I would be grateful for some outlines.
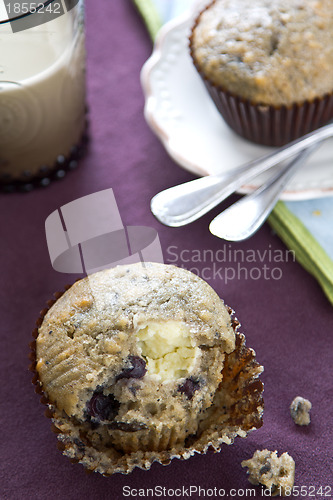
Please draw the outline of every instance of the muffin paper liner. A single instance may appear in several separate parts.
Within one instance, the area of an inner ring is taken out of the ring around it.
[[[175,426],[162,425],[160,428],[125,433],[120,431],[113,431],[112,439],[113,439],[115,449],[118,443],[122,450],[123,451],[129,454],[138,452],[143,449],[147,450],[162,451],[174,448],[180,442],[184,442],[186,435],[182,425],[180,429]]]
[[[48,302],[47,307],[41,311],[33,333],[34,340],[30,345],[30,369],[33,373],[33,381],[36,393],[41,395],[41,403],[46,406],[45,416],[52,421],[52,430],[57,436],[59,449],[74,463],[82,463],[88,472],[99,472],[105,476],[109,476],[117,472],[128,474],[136,467],[148,470],[155,461],[167,466],[175,458],[186,460],[196,453],[204,454],[209,450],[220,453],[222,444],[232,444],[236,436],[246,437],[249,432],[262,426],[263,404],[263,384],[258,378],[264,369],[256,360],[254,350],[245,346],[245,336],[237,331],[240,324],[236,319],[231,319],[236,336],[236,344],[234,352],[226,354],[222,372],[223,378],[216,392],[212,405],[202,414],[196,435],[187,437],[184,445],[175,444],[180,441],[174,429],[163,429],[163,432],[156,433],[152,432],[146,443],[141,443],[139,433],[130,433],[128,447],[133,450],[133,442],[137,441],[137,451],[126,452],[118,450],[114,447],[99,447],[90,441],[88,436],[81,426],[50,402],[44,391],[36,369],[36,341],[39,329],[48,310],[65,292],[59,292],[54,295],[55,299]],[[148,451],[144,449],[145,445],[153,444],[159,451]],[[228,307],[229,314],[233,315],[234,311]]]
[[[198,24],[201,16],[215,1],[214,0],[199,13],[194,22],[189,39],[191,58],[211,97],[226,123],[239,135],[251,141],[262,145],[279,147],[288,143],[328,123],[333,117],[333,92],[318,97],[312,100],[308,100],[288,106],[284,105],[276,106],[256,103],[232,93],[221,86],[216,85],[204,74],[196,60],[192,43],[194,30]]]

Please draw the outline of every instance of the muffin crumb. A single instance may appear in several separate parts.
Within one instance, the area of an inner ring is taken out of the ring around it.
[[[233,313],[207,283],[189,271],[173,266],[154,263],[138,263],[101,271],[75,283],[42,313],[34,334],[34,383],[38,384],[58,438],[61,451],[73,461],[80,462],[88,469],[107,475],[117,472],[128,473],[135,467],[149,469],[154,460],[166,464],[176,457],[186,459],[195,453],[205,453],[210,447],[219,452],[222,443],[231,444],[237,435],[243,436],[262,425],[263,401],[262,397],[263,385],[258,379],[264,368],[255,361],[255,352],[245,346],[245,337],[237,332],[239,322],[232,317]],[[82,298],[91,297],[91,306],[85,310],[74,308],[72,304],[82,304]],[[126,317],[126,328],[121,320]],[[251,400],[251,413],[247,410]]]
[[[310,417],[310,412],[312,405],[310,401],[302,397],[298,396],[292,402],[290,406],[290,410],[291,416],[295,423],[300,426],[305,426],[309,425],[311,420]]]
[[[251,459],[242,462],[241,465],[248,468],[249,479],[250,483],[256,485],[261,484],[270,490],[270,496],[289,496],[294,485],[295,469],[295,463],[292,457],[286,452],[279,457],[278,458],[277,451],[272,452],[266,449],[260,451],[256,451]]]

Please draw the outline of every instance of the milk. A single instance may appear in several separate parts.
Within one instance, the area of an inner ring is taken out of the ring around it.
[[[12,33],[9,25],[0,26],[0,177],[6,173],[17,178],[23,175],[37,174],[40,168],[45,166],[53,167],[59,155],[68,156],[72,147],[80,142],[85,122],[85,63],[84,36],[82,24],[74,25],[80,21],[73,10],[49,22],[31,29],[17,33]]]

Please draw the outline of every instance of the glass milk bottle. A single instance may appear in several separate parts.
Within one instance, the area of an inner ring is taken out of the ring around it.
[[[24,2],[16,0],[0,0],[5,2],[0,7],[0,20],[9,19],[0,23],[0,184],[16,181],[26,182],[33,178],[45,178],[51,171],[69,163],[74,157],[85,133],[85,59],[84,36],[84,9],[83,0],[53,0],[49,3],[45,2]]]

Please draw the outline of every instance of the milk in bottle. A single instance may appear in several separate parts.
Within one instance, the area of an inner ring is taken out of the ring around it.
[[[68,157],[73,146],[78,145],[84,130],[85,122],[85,58],[83,21],[82,16],[74,9],[49,22],[14,34],[9,24],[0,26],[0,179],[22,179],[37,175],[41,169],[53,168],[59,156]]]

